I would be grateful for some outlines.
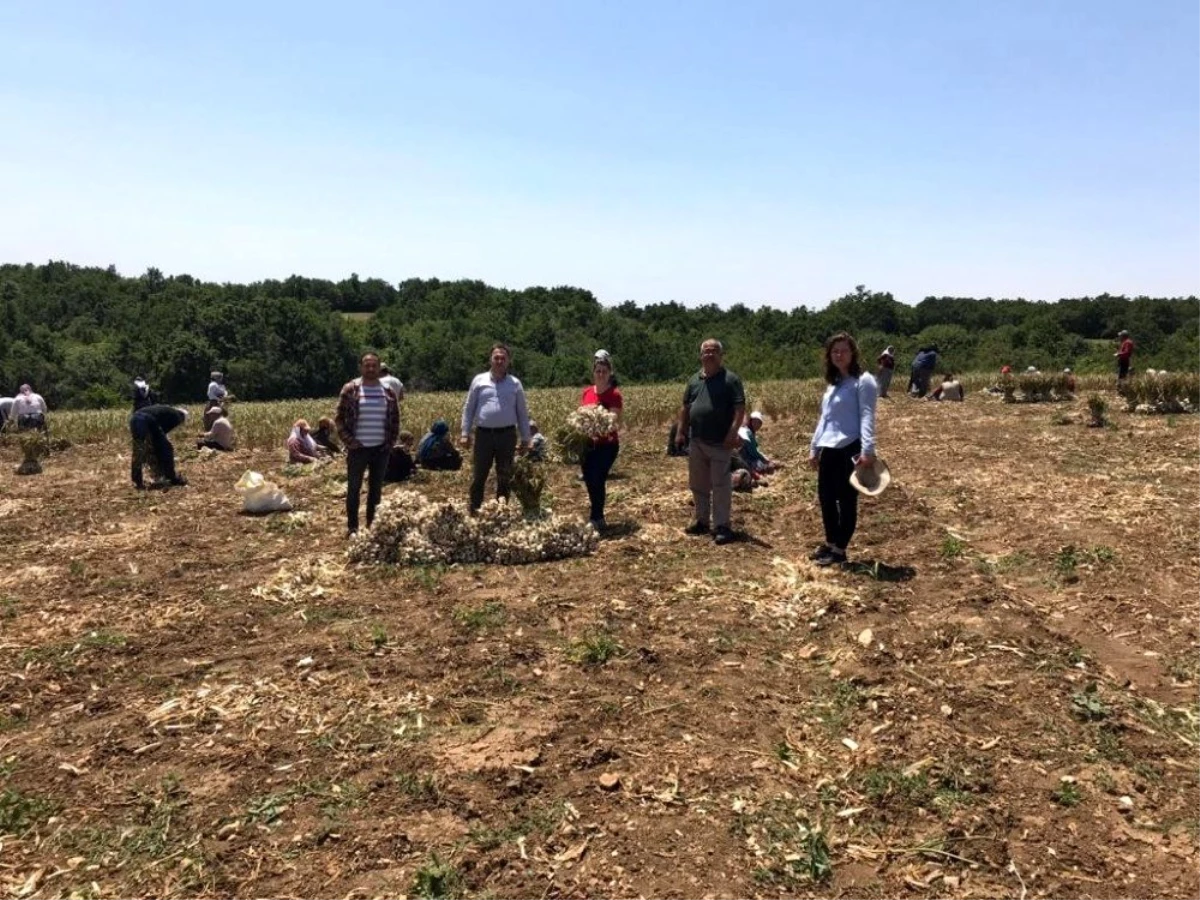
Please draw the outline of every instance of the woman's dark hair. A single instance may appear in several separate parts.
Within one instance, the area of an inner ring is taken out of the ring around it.
[[[843,331],[835,334],[826,340],[824,347],[825,379],[831,385],[836,384],[842,377],[840,370],[833,363],[831,359],[832,348],[839,342],[846,342],[850,348],[852,356],[849,371],[850,377],[859,377],[863,371],[861,367],[859,349],[855,340],[849,333]]]

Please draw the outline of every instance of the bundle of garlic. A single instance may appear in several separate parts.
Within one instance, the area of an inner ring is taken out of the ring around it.
[[[601,439],[608,436],[616,429],[617,419],[616,414],[598,405],[590,405],[581,407],[567,417],[566,423],[571,430],[591,440]]]
[[[588,523],[546,513],[526,518],[517,504],[494,500],[486,503],[474,518],[462,501],[433,502],[415,491],[398,491],[382,503],[369,530],[361,531],[352,538],[348,552],[351,561],[380,564],[419,565],[461,563],[521,564],[587,555],[595,550],[599,536]]]

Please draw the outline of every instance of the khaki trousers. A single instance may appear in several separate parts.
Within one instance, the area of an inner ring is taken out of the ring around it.
[[[731,470],[731,451],[722,444],[715,444],[692,438],[689,451],[689,485],[694,495],[696,521],[718,527],[730,525],[732,497]]]

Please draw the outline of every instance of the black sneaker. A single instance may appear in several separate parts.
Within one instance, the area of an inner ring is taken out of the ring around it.
[[[183,476],[176,476],[175,478],[171,479],[169,483],[174,486],[188,486],[188,480]]]
[[[696,521],[684,529],[685,534],[696,536],[706,535],[710,533],[710,527],[708,523],[704,522]]]
[[[847,560],[846,552],[830,548],[828,552],[824,555],[815,560],[816,565],[823,567],[835,565],[844,565]]]
[[[727,526],[718,526],[715,531],[714,539],[714,543],[718,545],[724,545],[734,541],[734,535],[731,529]]]
[[[827,555],[831,552],[831,547],[826,543],[822,543],[817,549],[810,553],[808,558],[813,561],[816,561]]]

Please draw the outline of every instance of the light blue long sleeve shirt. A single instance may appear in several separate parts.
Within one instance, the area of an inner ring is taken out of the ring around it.
[[[872,374],[865,373],[857,378],[845,377],[836,384],[828,387],[822,399],[821,414],[811,441],[810,453],[814,458],[822,448],[840,448],[848,446],[856,440],[862,440],[862,454],[875,456],[875,419],[878,385]]]
[[[463,410],[460,434],[466,439],[473,427],[496,428],[517,427],[523,442],[530,441],[530,427],[526,399],[521,382],[509,374],[499,381],[494,381],[489,371],[478,374],[472,381]]]

